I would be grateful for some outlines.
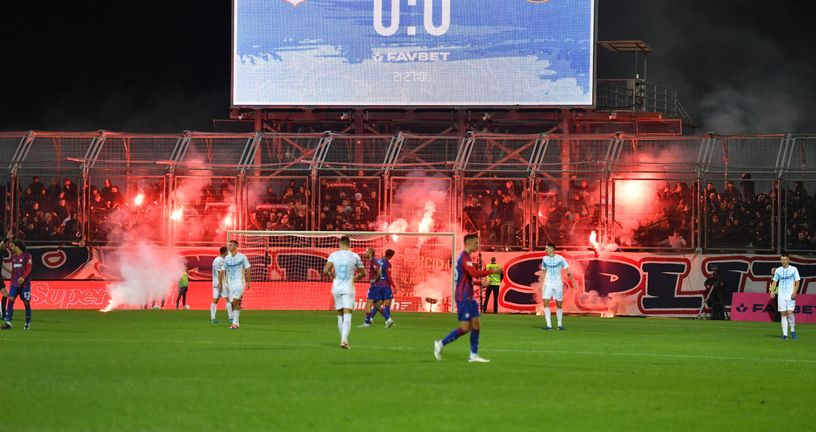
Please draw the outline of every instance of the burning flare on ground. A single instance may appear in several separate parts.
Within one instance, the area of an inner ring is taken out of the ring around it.
[[[597,240],[597,234],[595,230],[592,230],[590,235],[589,238],[589,242],[597,252],[600,252],[600,245]]]
[[[619,245],[616,243],[607,243],[602,245],[597,239],[597,234],[595,230],[592,230],[589,238],[589,242],[592,247],[596,253],[596,256],[603,252],[613,252],[619,249]]]

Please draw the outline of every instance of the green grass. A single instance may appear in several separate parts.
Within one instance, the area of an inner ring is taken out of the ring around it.
[[[565,317],[567,332],[543,331],[541,316],[484,316],[480,354],[494,361],[489,364],[467,364],[468,336],[446,347],[442,363],[432,357],[432,341],[445,335],[457,324],[453,315],[398,314],[396,327],[386,330],[380,324],[368,329],[357,328],[362,316],[356,314],[349,352],[340,350],[335,317],[331,312],[243,312],[240,332],[208,323],[208,312],[131,311],[106,314],[75,311],[35,311],[33,329],[24,333],[19,309],[15,329],[0,333],[0,359],[4,367],[0,431],[208,431],[290,431],[561,430],[812,430],[816,412],[811,405],[816,377],[816,325],[798,325],[799,341],[778,341],[779,324],[653,319]]]

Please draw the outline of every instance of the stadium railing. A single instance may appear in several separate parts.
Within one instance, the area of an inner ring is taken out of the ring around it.
[[[110,224],[128,225],[129,220],[156,219],[151,240],[168,246],[220,243],[227,229],[322,230],[342,219],[345,230],[369,230],[404,219],[411,229],[429,217],[434,230],[457,228],[479,231],[486,247],[520,250],[540,249],[548,241],[575,248],[587,248],[589,234],[596,230],[601,240],[628,250],[705,251],[814,251],[812,195],[816,190],[816,137],[794,135],[680,136],[606,134],[590,135],[469,133],[465,136],[407,134],[358,136],[339,133],[284,134],[280,133],[232,134],[186,132],[168,135],[128,134],[103,131],[84,133],[42,132],[0,133],[0,157],[7,168],[2,179],[5,202],[2,225],[27,235],[31,243],[101,245],[117,240],[110,237]],[[34,198],[28,191],[37,175],[46,194]],[[710,182],[716,191],[716,208],[705,188]],[[739,192],[738,201],[727,187],[729,180]],[[651,213],[633,204],[648,202]],[[60,191],[49,190],[54,178]],[[644,223],[627,229],[636,218]],[[509,195],[510,211],[503,201]],[[171,217],[182,208],[180,218]]]

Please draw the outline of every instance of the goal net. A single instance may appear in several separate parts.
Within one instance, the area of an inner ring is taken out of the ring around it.
[[[352,251],[360,255],[364,265],[369,266],[363,256],[367,248],[374,248],[377,258],[381,258],[387,249],[395,250],[395,255],[391,260],[392,278],[397,288],[391,310],[401,311],[450,312],[454,283],[453,267],[455,246],[455,233],[320,232],[264,231],[247,231],[233,230],[228,232],[228,240],[237,240],[240,252],[246,255],[250,263],[251,288],[244,293],[243,306],[250,309],[293,310],[333,310],[330,278],[321,274],[328,256],[338,249],[338,241],[344,234],[350,238]],[[355,284],[356,309],[363,309],[369,286],[367,278]]]

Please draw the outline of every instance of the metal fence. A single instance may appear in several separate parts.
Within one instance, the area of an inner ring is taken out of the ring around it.
[[[225,134],[187,132],[176,135],[122,134],[102,131],[91,133],[0,133],[0,157],[4,203],[2,226],[15,229],[30,242],[101,244],[119,241],[117,234],[148,220],[151,224],[150,239],[164,244],[209,244],[222,241],[226,229],[307,230],[454,230],[479,232],[486,248],[535,250],[550,242],[573,248],[587,248],[592,230],[602,242],[627,250],[691,251],[695,250],[816,253],[816,137],[789,135],[720,136],[582,135],[542,134],[512,135],[473,132],[464,136],[407,134],[358,136],[332,133],[283,134],[279,133]]]

